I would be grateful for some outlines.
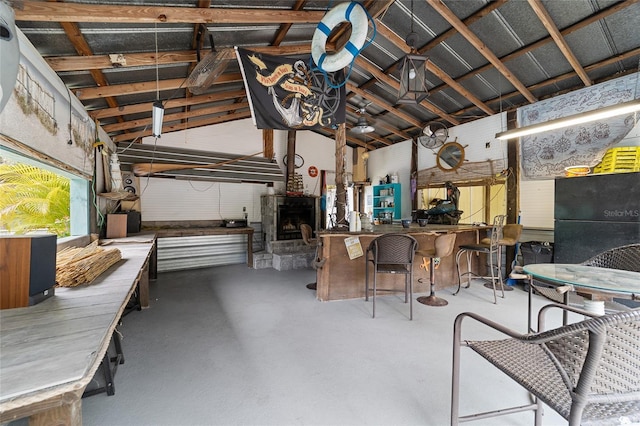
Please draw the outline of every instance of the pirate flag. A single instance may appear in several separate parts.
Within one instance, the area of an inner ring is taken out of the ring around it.
[[[260,129],[300,130],[335,126],[345,122],[345,93],[343,72],[325,73],[310,66],[312,63],[310,55],[305,58],[294,58],[258,53],[235,47],[251,108],[254,124]]]

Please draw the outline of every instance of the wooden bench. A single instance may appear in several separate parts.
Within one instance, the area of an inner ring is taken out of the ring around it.
[[[134,292],[138,289],[141,308],[149,307],[149,277],[154,278],[156,271],[156,238],[154,232],[111,241],[110,247],[121,249],[122,259],[90,284],[72,288],[57,288],[54,296],[34,306],[0,311],[0,423],[30,416],[30,425],[46,425],[55,424],[82,425],[81,400],[82,394],[102,362],[115,329],[126,306]]]

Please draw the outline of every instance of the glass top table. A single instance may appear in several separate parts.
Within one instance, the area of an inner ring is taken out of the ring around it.
[[[597,292],[612,293],[623,295],[640,295],[640,273],[630,271],[573,264],[550,264],[531,264],[523,267],[524,273],[533,277],[552,284],[563,285],[572,285],[580,288]]]
[[[524,273],[530,277],[528,316],[529,330],[531,330],[531,321],[532,307],[531,297],[534,278],[555,286],[570,286],[571,290],[589,294],[592,298],[601,300],[610,299],[614,296],[634,300],[640,300],[640,273],[631,271],[574,264],[564,264],[547,263],[543,264],[530,264],[523,267]],[[568,304],[568,288],[563,293],[564,304]],[[563,314],[563,324],[567,323],[567,314],[566,310]],[[604,305],[600,308],[604,310]],[[605,302],[597,302],[602,304]]]

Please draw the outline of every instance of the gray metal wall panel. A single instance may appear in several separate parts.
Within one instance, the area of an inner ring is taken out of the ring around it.
[[[247,259],[247,235],[213,235],[211,236],[176,237],[158,238],[158,271],[162,272],[189,269],[194,269],[215,266],[246,263]]]

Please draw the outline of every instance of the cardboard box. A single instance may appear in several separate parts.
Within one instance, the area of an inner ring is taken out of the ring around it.
[[[116,238],[123,238],[127,236],[127,215],[123,214],[107,214],[107,224],[106,237],[107,239]]]

